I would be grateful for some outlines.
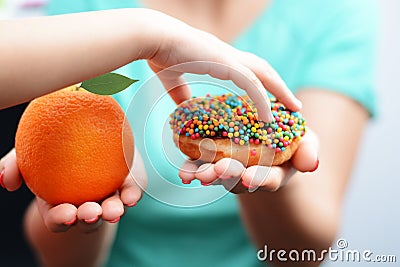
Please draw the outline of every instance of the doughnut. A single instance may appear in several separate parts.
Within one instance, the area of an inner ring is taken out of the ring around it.
[[[257,111],[253,103],[247,95],[237,96],[230,94],[193,98],[180,104],[170,116],[170,125],[173,132],[173,139],[179,150],[191,159],[214,163],[223,158],[232,158],[238,160],[245,166],[261,165],[265,166],[280,165],[289,160],[297,149],[299,142],[306,132],[306,121],[299,112],[293,112],[289,110],[275,98],[270,98],[271,104],[271,110],[275,120],[270,123],[259,122]]]

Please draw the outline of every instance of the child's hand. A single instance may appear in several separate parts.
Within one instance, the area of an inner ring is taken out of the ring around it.
[[[11,151],[0,160],[0,183],[3,188],[9,191],[14,191],[18,189],[21,185],[23,181],[22,177],[20,173],[17,165],[16,158],[15,149],[12,149]]]
[[[117,223],[124,214],[126,208],[135,206],[141,197],[142,193],[141,188],[137,185],[132,177],[128,176],[125,181],[123,186],[118,190],[122,193],[118,192],[114,195],[102,201],[101,204],[96,202],[86,202],[78,207],[68,203],[64,203],[56,206],[54,206],[37,197],[36,201],[39,213],[40,213],[47,228],[53,232],[64,232],[73,226],[77,226],[84,232],[91,232],[101,226],[104,221],[111,223]]]
[[[240,51],[210,34],[191,27],[179,21],[153,11],[146,11],[150,12],[149,17],[154,16],[152,21],[156,21],[162,26],[163,38],[159,37],[162,41],[155,51],[152,52],[151,57],[147,57],[150,67],[157,73],[167,90],[174,89],[169,92],[174,101],[178,104],[191,97],[190,91],[182,77],[182,73],[208,74],[216,78],[223,80],[231,80],[239,87],[246,91],[257,107],[259,112],[260,119],[266,121],[272,121],[269,104],[269,98],[267,97],[266,90],[270,92],[290,109],[296,111],[301,108],[301,102],[295,97],[275,70],[264,60],[251,53]],[[173,71],[161,71],[172,66]]]
[[[241,193],[252,192],[256,190],[263,190],[272,192],[277,190],[286,184],[296,171],[307,172],[315,171],[318,167],[318,138],[315,133],[308,129],[308,131],[300,142],[299,146],[291,160],[279,166],[265,167],[267,166],[253,166],[246,168],[239,161],[228,158],[221,159],[214,164],[210,163],[205,163],[197,165],[192,161],[186,161],[179,172],[180,177],[185,184],[195,179],[200,180],[203,185],[222,185],[228,190],[234,193]]]
[[[264,60],[252,54],[238,50],[210,34],[192,27],[180,21],[155,10],[139,9],[120,9],[44,17],[37,19],[14,20],[1,22],[0,48],[0,94],[0,109],[30,100],[42,95],[114,70],[133,61],[141,59],[148,60],[150,67],[157,73],[168,68],[168,71],[160,72],[159,77],[167,89],[173,89],[170,93],[173,99],[178,103],[191,97],[189,88],[184,85],[182,73],[207,74],[222,80],[231,80],[246,92],[257,106],[260,119],[267,122],[272,120],[266,89],[273,94],[291,110],[296,111],[301,108],[301,103],[294,96],[274,69]],[[27,46],[27,42],[32,44]]]
[[[72,226],[77,225],[83,232],[90,232],[98,228],[104,221],[112,223],[118,222],[125,212],[125,208],[135,206],[142,196],[142,190],[146,185],[146,175],[144,171],[144,167],[140,155],[136,152],[133,169],[134,179],[130,174],[126,177],[125,181],[119,190],[112,196],[102,201],[101,204],[94,202],[88,202],[84,203],[78,207],[68,203],[64,203],[56,206],[50,204],[36,196],[36,202],[38,210],[43,219],[44,223],[48,229],[53,232],[62,232],[66,231]],[[20,187],[23,181],[16,162],[15,150],[13,148],[0,162],[0,169],[2,173],[0,181],[2,186],[9,191],[15,191]]]

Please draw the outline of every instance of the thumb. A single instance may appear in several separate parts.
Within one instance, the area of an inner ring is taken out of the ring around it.
[[[23,180],[20,172],[17,165],[15,149],[12,149],[9,153],[0,160],[0,182],[1,186],[9,191],[14,191],[18,189],[21,185]]]
[[[175,71],[160,68],[149,61],[148,62],[149,66],[158,77],[169,94],[176,104],[178,105],[184,101],[190,99],[191,95],[191,91],[184,78],[183,77],[183,73]]]
[[[319,162],[318,157],[319,144],[319,140],[315,132],[310,129],[309,128],[307,132],[304,136],[300,142],[298,148],[295,153],[291,158],[291,162],[296,169],[303,172],[311,172],[315,171],[318,167]]]

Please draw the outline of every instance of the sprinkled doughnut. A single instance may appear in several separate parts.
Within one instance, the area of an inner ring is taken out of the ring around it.
[[[231,94],[194,98],[184,102],[170,115],[170,123],[175,143],[180,150],[191,159],[199,159],[206,162],[215,162],[226,157],[233,158],[242,162],[244,166],[262,165],[266,166],[279,165],[290,159],[298,146],[298,142],[306,131],[305,121],[300,113],[291,111],[275,99],[271,98],[271,108],[274,118],[274,122],[266,123],[258,120],[258,114],[253,102],[246,96],[235,96]]]

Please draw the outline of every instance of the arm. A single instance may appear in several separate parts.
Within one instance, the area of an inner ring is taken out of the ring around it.
[[[172,98],[178,103],[190,97],[189,87],[181,85],[183,73],[209,74],[215,78],[232,80],[249,94],[260,110],[267,110],[259,115],[267,121],[273,117],[268,111],[268,99],[264,87],[267,88],[289,107],[296,111],[302,105],[295,98],[275,71],[263,60],[253,55],[239,51],[218,39],[210,34],[195,29],[180,21],[156,11],[145,9],[118,9],[114,10],[83,13],[19,20],[0,21],[0,109],[17,104],[50,92],[108,72],[138,59],[147,59],[153,70],[160,71],[175,65],[174,71],[165,72],[159,76],[168,89],[176,88],[170,91]],[[195,66],[190,64],[177,65],[189,62],[197,62]]]
[[[118,10],[107,12],[96,12],[18,20],[0,21],[0,64],[1,98],[0,107],[17,104],[66,86],[71,85],[104,73],[108,72],[137,59],[150,57],[161,44],[163,36],[156,37],[153,32],[157,30],[154,23],[147,26],[147,10]],[[147,32],[136,30],[141,28],[148,28]],[[156,15],[155,11],[152,15]]]
[[[352,169],[361,135],[368,118],[367,112],[358,104],[342,95],[320,90],[302,90],[297,96],[305,103],[302,112],[305,117],[309,126],[315,131],[320,140],[319,158],[321,163],[317,171],[312,173],[297,173],[286,186],[275,192],[259,191],[255,193],[239,195],[242,217],[249,232],[257,247],[262,248],[266,245],[271,249],[278,250],[282,248],[289,250],[295,248],[299,250],[306,249],[313,249],[320,251],[329,247],[336,236],[340,215],[341,204],[346,185]],[[274,256],[276,266],[313,266],[312,263],[277,262]],[[333,109],[329,107],[341,107]],[[314,263],[315,267],[320,263]]]
[[[70,267],[68,266],[84,267],[101,266],[107,258],[111,246],[114,239],[117,228],[117,224],[108,222],[120,217],[124,211],[124,204],[137,202],[141,196],[141,192],[135,181],[144,187],[146,183],[146,175],[143,162],[137,150],[135,153],[134,165],[132,169],[135,180],[129,176],[120,190],[120,196],[115,196],[105,200],[99,207],[94,203],[88,202],[82,205],[77,210],[74,206],[67,204],[62,204],[51,209],[46,208],[44,202],[39,199],[34,200],[26,211],[24,225],[25,230],[27,237],[33,248],[36,252],[39,260],[44,267]],[[84,219],[88,219],[94,216],[99,215],[102,219],[89,223],[85,222]],[[79,219],[71,226],[63,224],[71,220],[68,216]],[[57,234],[48,230],[57,231]]]

